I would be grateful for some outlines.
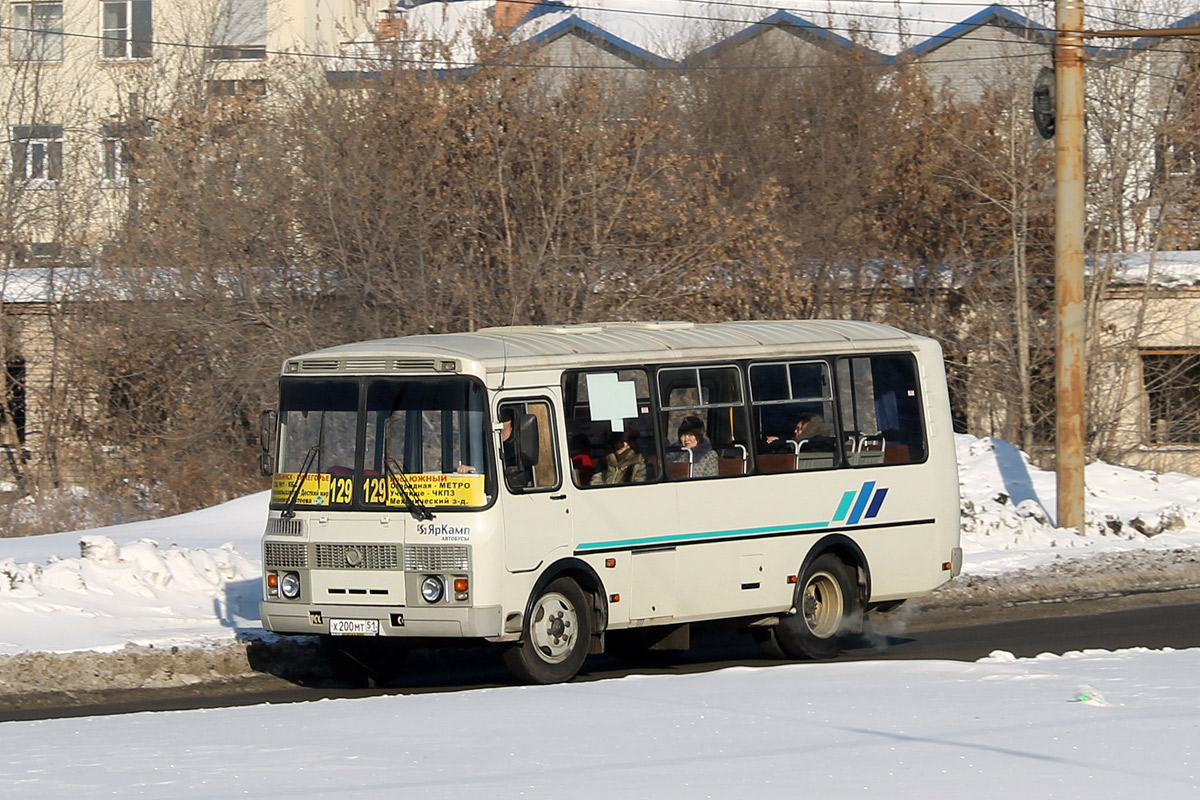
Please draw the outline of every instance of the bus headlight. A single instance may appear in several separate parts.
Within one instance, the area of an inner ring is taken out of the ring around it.
[[[297,599],[300,595],[300,579],[298,573],[292,572],[287,572],[282,575],[279,583],[281,595],[285,598],[291,600]]]
[[[435,603],[442,599],[444,591],[444,584],[442,580],[439,576],[426,576],[422,582],[421,587],[421,594],[424,600],[429,603]]]

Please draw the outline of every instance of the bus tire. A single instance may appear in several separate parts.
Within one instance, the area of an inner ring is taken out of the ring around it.
[[[530,606],[524,622],[521,641],[504,652],[505,664],[523,683],[548,684],[568,681],[576,675],[586,659],[592,634],[592,618],[587,597],[574,580],[564,577],[553,580],[543,589]]]
[[[796,659],[828,659],[837,656],[844,646],[851,633],[852,623],[857,613],[854,585],[846,565],[834,554],[827,553],[815,559],[805,570],[798,583],[795,598],[795,612],[782,618],[775,628],[775,640],[785,657]]]

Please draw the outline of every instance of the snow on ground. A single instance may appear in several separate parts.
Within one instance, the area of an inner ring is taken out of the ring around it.
[[[1200,548],[1200,478],[1178,473],[1154,473],[1095,462],[1085,468],[1086,501],[1086,529],[1083,534],[1053,527],[1056,510],[1056,474],[1033,466],[1024,452],[1000,439],[957,436],[962,504],[962,540],[965,574],[984,576],[1032,568],[1060,559],[1147,549],[1160,550]]]
[[[0,783],[22,797],[78,798],[120,796],[209,798],[282,796],[397,797],[408,791],[472,798],[571,797],[741,798],[794,793],[884,794],[893,798],[977,797],[1192,798],[1200,787],[1200,651],[1138,651],[1049,654],[1025,660],[1000,652],[978,662],[882,661],[739,668],[694,675],[639,676],[610,681],[196,711],[0,723]],[[0,540],[0,652],[108,650],[130,642],[164,645],[226,642],[257,631],[258,540],[266,513],[265,493],[192,514],[79,533]],[[964,437],[958,439],[964,514],[965,570],[968,576],[1003,576],[1057,559],[1152,548],[1193,549],[1200,546],[1200,479],[1093,465],[1087,471],[1089,523],[1083,535],[1053,528],[1054,475],[1039,470],[1005,441]]]
[[[14,796],[46,798],[139,797],[166,798],[291,797],[386,798],[425,796],[468,798],[756,798],[760,797],[1015,798],[1194,798],[1200,785],[1200,650],[1168,651],[1085,652],[1017,660],[1003,652],[974,663],[889,661],[737,668],[704,674],[640,676],[611,681],[223,709],[0,724],[0,779]]]
[[[29,651],[113,650],[130,642],[163,646],[232,641],[239,631],[260,629],[257,613],[261,576],[258,540],[267,514],[267,493],[261,493],[209,509],[161,520],[151,520],[89,531],[0,540],[0,655]]]

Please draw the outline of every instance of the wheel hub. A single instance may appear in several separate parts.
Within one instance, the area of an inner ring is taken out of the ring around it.
[[[841,626],[843,602],[840,585],[832,575],[822,572],[813,575],[804,588],[801,600],[801,611],[806,625],[812,634],[820,638],[828,638],[836,634]]]
[[[560,610],[556,615],[552,614],[548,620],[547,632],[557,645],[567,634],[567,630],[570,626],[570,621],[564,618],[564,613]]]
[[[553,593],[545,596],[537,606],[534,622],[530,629],[532,643],[546,661],[556,663],[565,659],[571,652],[577,627],[576,610],[561,594]]]

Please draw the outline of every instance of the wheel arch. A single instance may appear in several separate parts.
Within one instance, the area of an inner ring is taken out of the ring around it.
[[[797,578],[800,579],[814,561],[823,555],[831,553],[839,558],[846,566],[852,570],[859,593],[858,601],[859,609],[864,609],[871,594],[871,579],[870,568],[866,557],[859,545],[850,537],[840,534],[831,534],[819,540],[808,552],[797,573]]]
[[[608,599],[603,582],[594,569],[584,561],[573,557],[567,557],[554,562],[543,571],[533,586],[526,600],[524,615],[528,616],[535,601],[550,583],[559,578],[565,577],[573,579],[587,597],[591,597],[592,607],[589,611],[592,617],[593,625],[592,641],[588,652],[595,653],[603,652],[604,636],[607,626],[609,612]]]

